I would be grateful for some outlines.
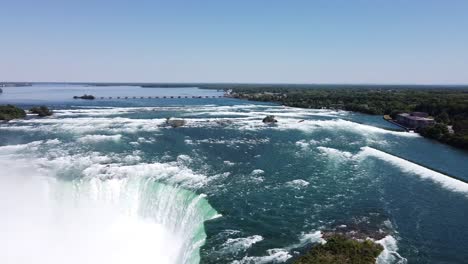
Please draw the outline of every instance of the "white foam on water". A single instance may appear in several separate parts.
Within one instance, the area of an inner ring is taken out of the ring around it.
[[[54,145],[61,144],[62,142],[58,139],[50,139],[52,140],[48,140],[44,142],[45,144]]]
[[[259,169],[255,169],[250,173],[251,177],[248,179],[255,183],[260,183],[264,182],[265,178],[260,175],[263,175],[265,173],[264,170]]]
[[[141,162],[142,158],[140,156],[136,155],[126,155],[126,156],[122,158],[122,162],[126,163],[124,164],[129,164],[133,165],[138,163]]]
[[[185,144],[191,145],[203,143],[208,144],[219,144],[229,146],[236,146],[240,144],[251,144],[249,145],[264,144],[269,142],[271,141],[267,138],[255,139],[250,139],[242,138],[225,140],[213,139],[209,138],[211,139],[193,140],[184,140]]]
[[[122,135],[118,134],[116,135],[87,135],[82,137],[78,139],[79,142],[84,143],[90,143],[105,142],[110,141],[119,142],[122,137]]]
[[[299,243],[294,244],[287,247],[284,249],[290,250],[298,248],[303,247],[309,244],[315,244],[319,243],[322,244],[326,242],[323,238],[323,235],[321,231],[312,231],[314,232],[306,233],[302,233],[300,237],[299,238]]]
[[[307,187],[310,183],[307,181],[301,179],[297,179],[285,183],[286,186],[292,188],[299,189]]]
[[[180,155],[177,157],[177,161],[181,163],[191,163],[193,160],[190,156],[182,154],[183,155]]]
[[[321,231],[314,231],[310,233],[303,233],[299,238],[299,242],[288,246],[284,248],[276,248],[267,250],[268,255],[264,256],[247,256],[240,260],[233,261],[232,264],[256,264],[279,263],[283,263],[289,260],[293,256],[289,252],[294,249],[298,248],[303,247],[309,244],[324,243],[326,242],[322,237]]]
[[[185,188],[198,189],[208,183],[209,179],[204,175],[198,174],[187,168],[178,166],[177,163],[172,162],[170,163],[139,163],[134,165],[104,164],[95,163],[83,170],[83,175],[86,177],[97,177],[101,179],[117,179],[131,177],[149,177],[153,179],[175,185],[179,185]]]
[[[353,156],[353,154],[349,152],[327,147],[320,146],[316,148],[323,153],[323,154],[331,157],[337,159],[351,159]]]
[[[65,117],[84,116],[108,116],[124,114],[132,112],[130,108],[129,109],[117,108],[102,108],[98,109],[74,109],[58,110],[54,110],[54,115],[60,117]]]
[[[310,146],[310,144],[314,144],[315,142],[314,143],[308,142],[305,140],[300,140],[295,143],[295,144],[304,150],[307,150]]]
[[[236,163],[226,160],[222,162],[227,166],[234,166],[235,164]]]
[[[35,152],[42,147],[46,146],[47,147],[53,147],[61,144],[62,142],[60,140],[56,139],[51,139],[49,140],[43,140],[33,141],[28,143],[12,145],[0,146],[0,155],[21,155],[24,153],[33,153]]]
[[[46,141],[35,141],[27,144],[7,146],[0,147],[0,159],[8,159],[15,158],[14,163],[28,163],[34,165],[37,170],[46,172],[55,175],[68,175],[73,174],[79,177],[106,179],[112,179],[135,178],[141,177],[150,178],[166,183],[179,186],[193,190],[196,190],[206,185],[210,179],[205,175],[197,173],[186,167],[192,160],[191,156],[185,155],[179,155],[176,162],[158,163],[142,163],[139,151],[135,151],[131,154],[121,155],[114,154],[104,155],[98,152],[88,152],[81,154],[70,155],[65,151],[60,151],[58,146],[54,149],[47,149],[47,153],[41,154],[37,154],[37,150],[42,147],[51,145]]]
[[[374,241],[377,243],[383,246],[384,249],[378,257],[376,263],[379,264],[405,264],[407,263],[407,259],[401,256],[397,251],[398,250],[397,241],[393,236],[389,235],[388,235],[380,240]]]
[[[215,214],[214,216],[209,219],[210,220],[211,220],[223,217],[223,215],[221,214]]]
[[[251,173],[251,175],[259,175],[264,173],[264,170],[260,169],[254,169]]]
[[[395,156],[370,147],[361,147],[361,152],[356,155],[356,158],[374,157],[389,163],[404,172],[416,175],[423,179],[428,179],[439,184],[444,188],[453,191],[463,193],[468,195],[468,184],[459,180],[455,179],[443,174],[414,163]]]
[[[315,111],[315,112],[297,108],[290,108],[285,111],[285,109],[277,109],[271,108],[269,109],[260,109],[263,111],[250,111],[246,112],[234,111],[213,111],[213,109],[209,111],[203,112],[197,112],[198,115],[221,116],[249,117],[255,118],[260,116],[264,117],[267,115],[273,115],[278,118],[294,118],[298,119],[318,116],[323,117],[336,117],[338,112],[328,111]]]
[[[8,154],[15,153],[27,150],[32,151],[37,149],[43,142],[42,140],[40,141],[34,141],[29,143],[23,144],[12,145],[0,146],[0,154]]]
[[[150,138],[139,137],[137,140],[137,143],[153,143],[157,140],[156,139],[152,137]]]
[[[299,130],[307,133],[319,130],[344,130],[364,135],[369,142],[376,140],[369,138],[384,134],[390,134],[408,137],[418,137],[419,134],[394,131],[341,119],[340,117],[350,114],[344,111],[305,109],[279,106],[241,105],[235,106],[200,106],[178,107],[135,107],[107,108],[56,110],[55,117],[44,119],[14,120],[10,125],[0,125],[0,130],[12,130],[54,132],[65,132],[75,134],[120,133],[155,132],[164,128],[165,118],[139,119],[118,116],[122,114],[169,111],[177,111],[186,116],[187,123],[184,127],[219,127],[222,122],[224,129],[247,130],[262,130],[266,129],[283,130]],[[276,115],[280,121],[273,126],[264,124],[261,119],[268,114]],[[219,118],[194,118],[193,115],[215,115]],[[334,118],[327,120],[315,120],[316,116]],[[221,118],[224,116],[236,116],[233,118]],[[186,141],[190,144],[195,142]]]
[[[192,105],[183,107],[177,106],[146,107],[82,107],[80,106],[74,109],[60,109],[54,110],[54,115],[61,117],[69,117],[84,116],[95,117],[114,116],[125,114],[159,111],[181,112],[190,115],[213,115],[213,113],[219,113],[215,115],[231,115],[250,116],[254,114],[253,110],[277,111],[280,113],[285,109],[277,106],[246,105],[221,106],[211,105]],[[321,115],[319,114],[325,115],[329,113],[339,113],[337,112],[319,110],[313,111],[308,111],[305,109],[300,109],[290,108],[290,112],[300,112]]]
[[[305,151],[310,149],[313,146],[321,144],[325,144],[331,141],[331,139],[330,138],[326,138],[322,140],[313,140],[315,139],[307,140],[300,140],[295,143],[296,145],[297,146],[301,148],[301,149]]]
[[[336,118],[337,119],[321,120],[311,119],[301,120],[297,118],[288,118],[278,119],[278,122],[273,125],[263,124],[260,117],[249,117],[247,118],[242,118],[236,119],[235,125],[239,128],[237,129],[254,131],[267,129],[280,130],[297,130],[309,133],[322,130],[339,131],[346,131],[351,132],[365,136],[370,137],[388,134],[405,137],[419,137],[418,133],[412,133],[389,130],[373,126]]]
[[[259,235],[248,236],[250,237],[240,238],[229,238],[222,246],[222,247],[221,251],[226,252],[235,252],[244,251],[248,249],[253,245],[263,240],[263,237]]]
[[[1,129],[10,130],[38,131],[49,132],[64,132],[76,134],[94,133],[98,131],[103,131],[107,133],[135,133],[140,131],[153,132],[158,131],[165,122],[165,119],[135,119],[119,117],[76,117],[74,118],[54,118],[40,119],[18,120],[10,123],[13,125],[0,126]]]
[[[306,120],[300,124],[301,129],[306,130],[314,129],[321,128],[319,129],[342,130],[351,131],[357,133],[368,136],[375,134],[377,135],[382,134],[389,134],[408,137],[418,137],[418,134],[414,133],[402,132],[389,130],[369,125],[363,124],[341,119],[333,119],[331,120]]]
[[[247,256],[240,260],[233,261],[232,264],[266,264],[283,263],[285,262],[293,256],[289,254],[288,250],[287,250],[279,248],[276,249],[271,249],[267,250],[268,255],[266,256]]]

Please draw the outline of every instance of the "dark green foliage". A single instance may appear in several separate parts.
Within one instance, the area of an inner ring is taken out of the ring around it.
[[[312,88],[308,89],[290,88],[235,88],[233,91],[238,97],[248,99],[263,101],[275,101],[286,105],[307,108],[334,108],[373,114],[390,114],[394,111],[406,112],[413,111],[418,111],[427,112],[433,116],[437,116],[445,112],[449,116],[462,113],[468,114],[468,92],[460,89],[406,89],[402,88],[396,89],[368,88]]]
[[[423,128],[417,131],[423,136],[440,141],[441,142],[445,143],[464,149],[468,149],[468,134],[466,130],[457,130],[460,133],[450,134],[446,125],[442,124],[436,124],[436,125]],[[461,129],[458,126],[457,129]]]
[[[38,116],[43,117],[47,116],[51,116],[53,113],[54,112],[47,107],[45,106],[41,106],[39,107],[34,107],[29,110],[31,113],[38,114]]]
[[[436,116],[435,117],[435,121],[439,123],[448,124],[450,123],[450,118],[448,114],[446,113],[448,112],[442,112]]]
[[[379,254],[383,251],[383,247],[380,245],[368,240],[361,242],[354,240],[345,238],[344,236],[336,235],[329,238],[325,244],[315,246],[307,253],[296,260],[293,264],[374,264]]]
[[[434,125],[419,129],[418,132],[423,136],[428,137],[434,139],[440,140],[444,137],[448,136],[449,133],[448,130],[447,126],[443,124],[436,124]]]
[[[10,120],[19,118],[23,118],[26,116],[26,112],[22,109],[12,105],[0,105],[0,120]]]
[[[277,102],[288,106],[306,108],[325,109],[341,109],[375,115],[389,115],[394,119],[398,113],[418,111],[425,112],[434,117],[438,123],[443,124],[423,129],[419,131],[423,136],[435,139],[459,148],[467,149],[468,141],[468,87],[456,88],[450,87],[434,88],[414,87],[408,88],[397,86],[337,86],[325,86],[315,85],[307,88],[301,86],[295,87],[290,85],[285,87],[273,86],[246,86],[234,87],[232,96],[237,98],[260,101]],[[445,125],[453,125],[454,134],[449,134]]]
[[[453,123],[453,129],[454,129],[456,133],[464,134],[468,134],[468,119],[460,120],[454,120]]]
[[[468,134],[455,134],[453,135],[448,136],[450,137],[445,138],[445,142],[448,144],[467,150],[468,150]]]

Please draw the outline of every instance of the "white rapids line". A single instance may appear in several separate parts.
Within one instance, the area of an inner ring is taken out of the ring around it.
[[[361,152],[356,155],[356,157],[368,157],[370,156],[381,160],[387,162],[403,171],[404,172],[413,174],[418,176],[422,179],[428,179],[439,184],[446,189],[457,192],[464,193],[468,198],[468,184],[462,181],[441,173],[422,166],[412,162],[395,156],[373,148],[365,146],[361,148]]]

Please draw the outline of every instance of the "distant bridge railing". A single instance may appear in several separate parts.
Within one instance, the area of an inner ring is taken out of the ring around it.
[[[96,96],[95,99],[102,100],[109,100],[118,99],[122,100],[139,99],[190,99],[201,99],[218,98],[222,98],[227,97],[226,95],[223,95],[219,96]]]

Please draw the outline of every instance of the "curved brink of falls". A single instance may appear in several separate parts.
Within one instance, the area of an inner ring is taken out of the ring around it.
[[[214,217],[218,214],[209,204],[203,195],[198,195],[190,191],[157,182],[151,178],[137,177],[131,178],[103,180],[95,178],[84,178],[68,181],[46,177],[25,177],[19,174],[18,177],[0,177],[0,191],[2,191],[0,206],[2,210],[7,210],[7,217],[0,220],[0,231],[4,234],[3,241],[9,241],[3,247],[0,259],[7,262],[14,259],[16,263],[28,263],[32,261],[38,263],[156,263],[199,263],[199,248],[205,241],[204,221]],[[21,202],[21,204],[11,204],[3,198]]]

